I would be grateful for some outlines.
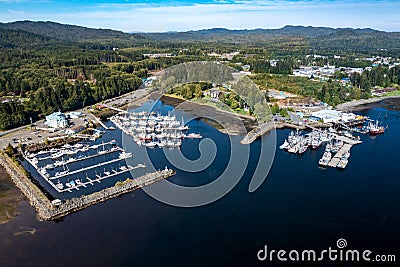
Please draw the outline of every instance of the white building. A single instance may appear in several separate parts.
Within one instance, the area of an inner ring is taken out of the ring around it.
[[[46,125],[52,128],[64,128],[68,127],[68,122],[64,113],[59,112],[55,112],[51,114],[47,116],[46,115],[46,120],[45,125]]]
[[[340,111],[332,110],[322,110],[315,112],[311,113],[312,116],[323,120],[323,122],[328,123],[335,123],[339,121],[342,113]]]

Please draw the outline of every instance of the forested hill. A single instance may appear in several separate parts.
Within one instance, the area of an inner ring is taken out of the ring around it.
[[[222,28],[217,28],[194,31],[180,32],[154,33],[145,33],[140,35],[153,39],[177,41],[183,39],[187,41],[204,40],[204,38],[212,38],[221,41],[235,39],[239,41],[245,41],[250,36],[256,36],[261,40],[264,38],[269,38],[281,36],[310,38],[321,37],[327,37],[343,31],[350,30],[358,34],[386,33],[375,30],[367,28],[368,29],[349,29],[351,28],[344,29],[340,28],[336,29],[327,27],[295,26],[289,25],[279,29],[264,29],[242,30],[230,30]]]
[[[126,33],[119,31],[104,29],[95,29],[78,26],[61,24],[52,22],[17,21],[10,23],[0,23],[0,29],[13,30],[17,32],[12,32],[2,33],[15,37],[16,34],[24,35],[21,31],[34,34],[36,36],[29,36],[38,42],[41,37],[43,42],[48,42],[48,38],[78,43],[86,43],[107,46],[114,46],[131,47],[138,43],[148,42],[159,43],[180,43],[201,42],[205,43],[209,42],[251,45],[287,45],[291,48],[296,47],[300,47],[312,49],[357,51],[374,50],[390,50],[396,53],[400,51],[400,32],[385,32],[367,28],[363,29],[338,28],[303,26],[288,26],[278,29],[231,30],[222,28],[218,28],[194,31],[178,32],[154,33]],[[8,42],[3,40],[0,45],[5,46]]]
[[[363,29],[339,28],[338,29],[323,27],[286,26],[280,29],[231,30],[218,28],[205,30],[181,32],[155,33],[147,33],[141,34],[144,38],[162,41],[177,42],[189,42],[198,41],[207,42],[230,43],[254,45],[274,44],[275,42],[286,44],[294,44],[307,47],[312,49],[333,50],[360,51],[375,50],[390,50],[397,53],[400,52],[400,32],[385,32],[367,28]]]
[[[0,48],[31,48],[34,46],[39,45],[41,46],[52,43],[52,39],[51,38],[19,30],[14,30],[0,29]]]
[[[69,25],[46,21],[46,22],[38,21],[40,22],[26,21],[16,21],[18,22],[6,23],[0,23],[0,28],[5,29],[32,33],[37,35],[54,39],[76,42],[83,42],[90,43],[97,42],[108,43],[125,44],[129,45],[130,42],[133,42],[145,38],[136,34],[130,34],[119,31],[104,29],[95,29],[73,25]]]

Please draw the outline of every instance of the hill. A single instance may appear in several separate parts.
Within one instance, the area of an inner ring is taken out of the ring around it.
[[[74,42],[78,42],[110,44],[115,43],[120,44],[127,44],[144,38],[136,34],[130,34],[119,31],[104,29],[96,29],[72,25],[63,24],[46,21],[47,22],[40,21],[36,22],[30,21],[15,21],[17,22],[5,23],[0,23],[0,28],[5,29],[18,31],[22,31],[35,34],[37,35],[54,39],[63,40]]]

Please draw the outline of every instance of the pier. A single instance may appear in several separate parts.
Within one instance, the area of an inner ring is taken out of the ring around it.
[[[127,158],[129,158],[125,156],[116,159],[104,162],[98,163],[98,164],[86,167],[70,172],[67,173],[63,175],[56,176],[49,178],[50,180],[62,178],[67,176],[82,172],[99,167],[123,160]]]
[[[339,162],[345,153],[349,152],[353,145],[349,144],[344,144],[336,154],[331,160],[328,164],[327,166],[334,168],[336,168]]]
[[[60,193],[67,192],[65,191],[72,192],[72,188],[73,189],[79,190],[79,187],[86,187],[87,184],[94,185],[94,182],[96,182],[100,183],[102,179],[103,180],[112,177],[131,171],[135,169],[141,168],[145,168],[145,165],[141,164],[136,165],[135,167],[128,165],[126,170],[116,171],[109,175],[102,176],[98,175],[96,179],[91,179],[88,177],[86,178],[88,182],[81,182],[80,184],[76,184],[75,186],[64,188],[66,189],[60,189],[55,186],[52,182],[50,183],[53,187],[56,190]]]

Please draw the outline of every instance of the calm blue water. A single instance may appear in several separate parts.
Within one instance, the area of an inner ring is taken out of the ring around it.
[[[262,186],[252,194],[248,192],[249,183],[257,163],[261,140],[257,140],[251,146],[250,164],[238,185],[223,198],[209,205],[197,208],[176,208],[156,201],[140,190],[75,213],[58,222],[37,222],[33,209],[25,201],[21,205],[21,215],[9,223],[0,226],[0,265],[5,266],[26,264],[31,265],[62,266],[72,265],[135,266],[213,266],[230,265],[241,266],[258,265],[256,254],[264,245],[277,249],[325,249],[336,244],[336,239],[345,238],[350,249],[368,249],[376,253],[395,253],[399,259],[400,237],[400,183],[398,165],[400,146],[400,112],[397,103],[387,101],[379,107],[357,113],[376,119],[381,115],[384,125],[389,125],[389,129],[384,135],[375,137],[362,136],[363,144],[353,147],[349,165],[343,172],[333,169],[320,169],[317,164],[323,150],[308,151],[302,156],[292,155],[278,150],[271,171]],[[217,162],[201,173],[189,174],[180,171],[169,180],[183,185],[195,185],[204,184],[212,180],[222,172],[227,162],[229,147],[229,138],[200,120],[190,121],[192,130],[215,140],[218,147]],[[199,156],[196,139],[182,145],[182,153],[193,159]],[[168,164],[159,151],[154,149],[149,154],[156,167],[163,168]],[[278,144],[282,143],[290,131],[282,130],[277,133]],[[32,228],[38,229],[34,235],[22,232]]]

